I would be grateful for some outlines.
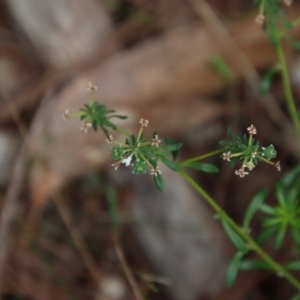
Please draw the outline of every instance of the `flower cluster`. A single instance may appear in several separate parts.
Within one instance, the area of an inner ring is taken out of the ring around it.
[[[108,129],[116,130],[116,125],[110,121],[113,118],[124,119],[128,118],[126,116],[116,115],[114,110],[107,110],[105,106],[98,103],[94,101],[94,94],[97,90],[97,86],[92,85],[89,81],[87,90],[90,94],[89,103],[84,105],[84,108],[80,109],[80,111],[71,114],[67,108],[63,114],[62,113],[63,120],[67,120],[71,116],[79,116],[83,123],[79,129],[85,133],[87,133],[89,128],[93,128],[96,132],[99,126],[109,139]]]
[[[280,172],[280,163],[279,161],[275,163],[270,160],[276,157],[277,153],[273,145],[269,145],[268,147],[261,147],[257,141],[256,142],[253,136],[258,133],[256,129],[253,125],[247,128],[248,136],[246,134],[242,135],[233,135],[229,127],[228,133],[229,141],[220,141],[220,144],[224,146],[225,151],[222,155],[222,158],[232,163],[232,167],[237,159],[243,162],[241,168],[235,171],[235,174],[242,178],[249,174],[249,170],[250,171],[257,165],[259,161],[263,161],[274,166]]]
[[[146,140],[143,133],[144,128],[148,127],[149,121],[145,119],[139,119],[140,128],[137,135],[128,135],[124,143],[114,140],[113,136],[110,134],[106,140],[108,144],[114,144],[111,148],[111,157],[117,161],[111,165],[116,171],[123,164],[127,167],[132,167],[132,172],[135,174],[145,174],[149,168],[150,170],[150,174],[154,176],[155,183],[159,190],[163,190],[163,179],[161,175],[161,172],[158,166],[158,161],[162,162],[172,169],[178,172],[178,166],[174,161],[169,159],[171,153],[177,150],[182,146],[169,140],[164,141],[164,145],[161,145],[162,140],[159,139],[158,135],[154,132],[152,139]]]

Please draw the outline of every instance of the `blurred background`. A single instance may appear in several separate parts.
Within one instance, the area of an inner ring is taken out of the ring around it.
[[[184,144],[178,159],[183,159],[219,149],[218,141],[225,138],[227,127],[243,132],[252,124],[256,126],[261,144],[276,146],[284,173],[296,165],[300,157],[293,131],[287,117],[280,78],[276,78],[271,93],[263,97],[258,95],[260,76],[277,61],[266,34],[254,20],[257,14],[253,1],[217,0],[2,0],[0,5],[0,299],[52,300],[71,299],[124,300],[137,299],[125,271],[129,269],[146,300],[286,300],[295,292],[285,281],[267,272],[241,272],[232,288],[225,288],[224,275],[234,250],[210,208],[178,174],[161,166],[166,185],[164,193],[156,190],[150,174],[135,176],[123,166],[116,172],[111,166],[110,149],[102,132],[83,132],[79,130],[81,123],[75,117],[64,121],[62,115],[66,109],[75,112],[88,101],[88,81],[98,87],[94,99],[130,118],[119,123],[133,133],[137,132],[140,118],[149,119],[149,126],[144,133],[150,137],[155,130],[162,137],[168,137]],[[272,188],[281,174],[268,165],[259,165],[249,177],[238,178],[225,162],[216,156],[207,161],[221,168],[218,174],[191,173],[236,221],[240,222],[251,199],[261,188]],[[286,50],[295,96],[299,98],[300,66],[299,55],[288,44]],[[280,252],[271,246],[267,250],[280,262],[285,262],[296,253],[288,239]],[[230,80],[211,67],[220,59],[233,74]],[[291,18],[300,14],[300,3],[295,0],[290,9]],[[259,223],[254,219],[253,232],[259,231]],[[120,236],[116,238],[116,221],[120,226]],[[295,29],[292,34],[296,38],[300,36],[300,29]]]

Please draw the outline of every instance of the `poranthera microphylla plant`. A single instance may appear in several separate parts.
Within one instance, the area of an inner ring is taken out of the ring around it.
[[[180,162],[176,162],[177,154],[182,144],[160,136],[154,131],[151,136],[147,139],[150,121],[141,118],[139,122],[139,130],[133,135],[114,123],[114,119],[125,119],[126,116],[117,115],[114,110],[108,110],[105,106],[93,100],[97,87],[89,83],[88,91],[90,96],[89,101],[80,111],[71,114],[67,108],[62,118],[66,119],[70,116],[79,116],[83,122],[80,129],[85,133],[92,127],[96,132],[100,127],[106,137],[106,141],[110,147],[110,154],[113,160],[111,165],[116,171],[122,166],[129,167],[134,175],[141,175],[148,173],[152,175],[156,186],[162,192],[164,188],[164,179],[160,168],[161,162],[180,174],[207,202],[216,211],[216,219],[220,220],[226,233],[235,247],[237,251],[229,265],[226,275],[226,282],[228,286],[232,285],[239,270],[265,269],[276,273],[283,277],[298,291],[293,300],[300,300],[300,282],[291,272],[295,270],[300,270],[300,260],[296,260],[284,265],[279,264],[263,250],[262,245],[268,238],[275,235],[275,247],[280,248],[288,230],[292,235],[298,255],[300,252],[300,226],[299,183],[300,165],[286,175],[276,184],[275,193],[278,205],[274,207],[264,203],[268,195],[268,190],[262,190],[253,198],[246,211],[242,225],[238,225],[194,179],[184,169],[190,168],[210,173],[218,172],[218,167],[200,161],[211,156],[220,155],[221,159],[228,161],[233,168],[238,162],[239,166],[233,171],[238,177],[243,178],[251,172],[255,172],[254,168],[261,162],[266,163],[280,171],[280,162],[276,160],[277,152],[273,145],[261,146],[258,140],[256,140],[257,130],[253,124],[247,127],[247,133],[233,134],[230,127],[227,132],[227,139],[220,141],[221,149]],[[281,0],[255,0],[259,10],[256,20],[267,32],[271,43],[275,49],[278,57],[278,63],[263,77],[261,91],[262,95],[269,92],[273,75],[277,72],[281,74],[288,111],[296,132],[300,139],[300,122],[298,113],[292,93],[287,67],[281,43],[284,38],[295,47],[300,49],[300,43],[288,35],[288,29],[300,24],[300,19],[293,22],[287,20],[285,11],[281,7]],[[259,210],[263,215],[261,231],[257,237],[252,237],[250,225],[253,217]],[[255,252],[260,259],[251,260],[247,259],[247,255],[251,250]],[[115,140],[113,132],[117,132],[124,136],[124,141]],[[291,1],[285,0],[284,5],[290,5]]]

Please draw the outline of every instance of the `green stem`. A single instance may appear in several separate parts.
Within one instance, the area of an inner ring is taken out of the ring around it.
[[[209,157],[222,153],[224,150],[225,149],[221,149],[211,152],[208,153],[203,155],[192,158],[187,160],[182,161],[177,165],[182,166],[186,164],[189,163],[196,161],[202,160]]]
[[[293,27],[297,27],[300,23],[300,17],[296,18],[292,23]]]
[[[289,114],[294,127],[297,134],[300,139],[300,122],[298,116],[297,110],[292,92],[289,75],[286,61],[283,50],[281,41],[279,40],[276,49],[277,54],[281,68],[281,74],[286,102],[288,109]]]
[[[300,282],[287,270],[270,257],[251,237],[245,229],[241,227],[224,211],[204,189],[185,172],[182,170],[178,171],[207,202],[217,213],[223,220],[229,224],[232,228],[243,240],[247,242],[249,248],[256,252],[276,273],[284,277],[292,285],[300,292]]]
[[[122,134],[127,137],[130,137],[130,133],[129,133],[125,130],[117,126],[116,127],[115,131],[116,131]]]

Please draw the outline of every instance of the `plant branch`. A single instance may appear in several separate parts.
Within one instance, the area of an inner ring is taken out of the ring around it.
[[[193,187],[207,202],[217,213],[221,219],[228,223],[232,228],[247,244],[249,248],[257,253],[272,269],[275,273],[283,277],[288,281],[300,292],[300,282],[287,270],[270,257],[252,238],[246,230],[238,225],[214,200],[201,186],[186,173],[182,170],[178,171]]]
[[[289,114],[295,130],[298,136],[299,139],[300,137],[300,123],[295,102],[292,91],[287,65],[283,50],[281,41],[279,39],[278,47],[277,45],[276,50],[278,58],[281,68],[280,68],[283,85],[283,87]]]
[[[121,264],[122,268],[129,283],[137,300],[144,300],[144,298],[140,289],[135,279],[134,278],[130,268],[128,264],[123,251],[120,245],[117,235],[115,235],[114,240],[115,248],[116,252]]]
[[[197,161],[202,160],[209,157],[222,153],[224,150],[225,149],[221,149],[199,156],[186,160],[180,162],[179,165],[182,166],[188,163],[194,162]]]

